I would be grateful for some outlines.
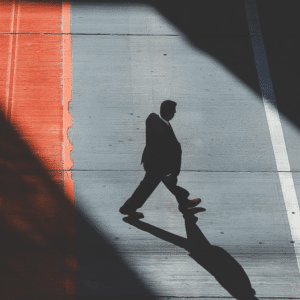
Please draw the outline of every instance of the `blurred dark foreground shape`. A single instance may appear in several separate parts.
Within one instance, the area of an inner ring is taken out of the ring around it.
[[[174,244],[189,251],[189,256],[194,259],[197,263],[209,272],[220,284],[224,288],[234,297],[239,300],[258,300],[255,296],[255,291],[251,286],[250,280],[240,264],[227,252],[223,248],[216,246],[210,244],[196,223],[198,219],[194,214],[206,210],[200,207],[191,209],[184,215],[187,239],[176,235],[139,220],[131,219],[126,216],[123,220],[128,223],[161,239]]]

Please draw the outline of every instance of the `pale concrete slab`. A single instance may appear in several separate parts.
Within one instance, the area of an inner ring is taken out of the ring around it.
[[[258,297],[298,297],[300,290],[299,276],[286,214],[284,212],[284,205],[276,173],[264,173],[208,172],[204,173],[182,172],[179,177],[179,184],[188,189],[192,195],[200,196],[203,200],[201,206],[207,210],[197,214],[199,219],[197,225],[211,244],[223,248],[239,262],[247,274]],[[229,296],[228,292],[222,288],[212,275],[188,256],[189,251],[171,242],[155,236],[155,232],[152,227],[147,231],[141,230],[123,221],[118,209],[137,185],[144,173],[133,171],[76,171],[72,173],[75,181],[75,193],[77,197],[77,206],[87,215],[97,229],[109,242],[126,262],[138,275],[142,282],[158,296],[197,297],[195,296],[222,297]],[[142,221],[176,236],[186,238],[185,222],[177,207],[176,200],[161,183],[140,211],[146,216]],[[163,237],[171,239],[164,232]]]
[[[176,117],[171,122],[183,150],[182,172],[179,177],[179,184],[191,191],[191,197],[201,197],[206,211],[198,214],[198,226],[211,244],[223,248],[239,262],[249,277],[258,297],[298,297],[300,290],[300,280],[288,222],[263,105],[261,99],[210,55],[192,48],[180,34],[150,7],[141,5],[109,6],[72,3],[72,50],[73,98],[69,108],[73,118],[73,126],[70,130],[70,139],[73,145],[72,158],[74,162],[73,173],[76,206],[86,214],[95,227],[109,242],[120,256],[138,276],[143,284],[159,297],[226,297],[230,296],[215,278],[188,255],[188,251],[180,243],[185,243],[186,232],[184,219],[178,211],[175,199],[161,184],[143,207],[147,232],[123,221],[118,209],[136,188],[144,173],[140,161],[145,142],[145,120],[151,112],[159,112],[160,103],[167,98],[178,102]],[[294,170],[298,168],[296,149],[298,134],[284,125],[284,133],[288,132],[288,149]],[[299,195],[300,178],[293,176]],[[79,268],[85,268],[84,263],[79,261]],[[96,276],[93,280],[101,282],[101,278]],[[101,296],[101,289],[93,293]]]
[[[79,2],[71,2],[71,13],[72,17],[71,22],[71,33],[74,34],[117,34],[128,34],[155,35],[159,34],[168,35],[176,35],[180,34],[180,31],[151,5],[138,3],[137,4],[117,3],[107,4],[103,3]]]
[[[178,103],[176,116],[171,122],[184,153],[182,166],[182,170],[221,171],[276,171],[274,156],[263,106],[259,98],[248,88],[211,57],[190,47],[182,37],[137,36],[72,36],[72,47],[73,97],[70,107],[74,122],[73,127],[70,131],[72,141],[78,149],[72,152],[75,170],[141,170],[139,164],[141,155],[145,142],[145,120],[152,111],[158,113],[161,101],[170,98]]]

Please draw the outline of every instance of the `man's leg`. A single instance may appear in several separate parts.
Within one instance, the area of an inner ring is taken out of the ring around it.
[[[190,194],[187,190],[177,185],[177,176],[171,175],[169,176],[171,177],[168,181],[168,179],[164,177],[162,180],[165,185],[169,190],[176,198],[176,201],[177,199],[179,205],[182,204],[186,203],[188,201],[188,197]]]
[[[201,201],[201,199],[199,198],[191,200],[188,199],[189,193],[188,191],[181,187],[177,185],[177,176],[171,175],[170,178],[166,178],[165,176],[162,180],[165,185],[169,190],[176,198],[178,202],[179,206],[178,205],[179,211],[180,211],[184,214],[187,210],[188,209],[197,206]]]
[[[126,201],[122,207],[127,210],[127,209],[130,210],[135,211],[139,208],[143,206],[143,205],[158,185],[162,179],[162,176],[154,172],[146,172],[144,179],[141,181],[139,185],[130,198]]]

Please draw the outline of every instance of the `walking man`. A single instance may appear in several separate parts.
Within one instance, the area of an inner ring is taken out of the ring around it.
[[[200,203],[200,198],[192,200],[188,200],[189,192],[183,188],[177,185],[177,176],[179,175],[181,166],[181,157],[182,153],[181,146],[176,137],[169,121],[173,118],[176,112],[176,102],[170,100],[166,100],[161,103],[160,110],[160,118],[156,113],[151,113],[146,120],[146,145],[143,153],[141,162],[146,172],[145,176],[137,188],[132,195],[119,210],[121,214],[127,215],[130,217],[139,219],[145,216],[136,210],[142,206],[158,185],[162,181],[169,190],[176,198],[179,204],[178,208],[183,214],[186,209],[194,207]]]

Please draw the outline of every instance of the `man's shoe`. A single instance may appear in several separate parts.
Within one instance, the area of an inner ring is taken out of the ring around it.
[[[120,213],[126,215],[131,218],[138,219],[144,218],[144,215],[143,214],[132,209],[124,208],[124,206],[122,206],[119,210]]]
[[[201,201],[201,199],[199,198],[195,198],[197,199],[189,200],[183,204],[180,204],[178,207],[179,211],[183,212],[184,211],[185,211],[190,208],[192,208],[198,205]]]

